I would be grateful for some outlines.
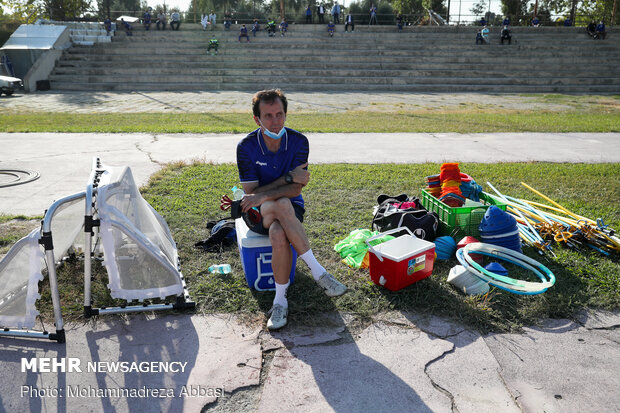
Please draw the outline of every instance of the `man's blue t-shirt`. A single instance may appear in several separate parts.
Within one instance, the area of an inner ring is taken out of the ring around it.
[[[249,134],[238,143],[237,150],[237,163],[241,183],[258,182],[259,187],[270,183],[308,161],[309,149],[308,139],[302,134],[290,128],[285,128],[286,132],[282,139],[279,150],[275,153],[268,150],[261,132],[259,128]],[[290,200],[304,208],[304,201],[301,194]]]

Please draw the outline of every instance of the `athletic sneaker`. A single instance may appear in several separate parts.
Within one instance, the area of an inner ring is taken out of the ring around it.
[[[336,280],[333,275],[325,271],[316,282],[322,288],[323,288],[326,295],[332,297],[339,296],[345,293],[347,289],[345,285]]]
[[[288,309],[278,304],[274,304],[272,308],[270,309],[269,313],[271,316],[268,321],[267,326],[268,330],[275,330],[279,329],[283,327],[287,324],[287,317]]]

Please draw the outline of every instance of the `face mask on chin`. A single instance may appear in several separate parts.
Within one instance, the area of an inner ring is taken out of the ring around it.
[[[265,135],[266,135],[271,138],[277,140],[282,138],[286,132],[285,128],[284,127],[276,134],[268,130],[262,123],[259,118],[259,122],[260,124],[263,128]]]

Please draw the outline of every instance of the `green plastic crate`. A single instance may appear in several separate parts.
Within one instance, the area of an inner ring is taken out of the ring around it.
[[[458,238],[470,235],[475,237],[479,237],[479,232],[478,227],[490,205],[494,205],[505,211],[507,205],[497,198],[484,192],[480,193],[480,205],[457,207],[450,207],[439,200],[423,189],[422,192],[422,204],[427,209],[438,214],[440,222],[439,229],[439,235],[451,235]],[[473,203],[473,201],[468,201],[468,203]]]

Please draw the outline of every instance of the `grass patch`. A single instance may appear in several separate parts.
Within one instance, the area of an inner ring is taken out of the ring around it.
[[[420,196],[425,176],[438,172],[440,164],[393,164],[371,165],[337,164],[311,166],[312,180],[303,192],[308,206],[305,225],[313,250],[318,259],[350,288],[350,292],[336,299],[327,298],[315,285],[304,263],[298,262],[296,278],[289,292],[290,316],[294,323],[302,323],[317,314],[334,310],[352,313],[366,319],[385,311],[413,311],[450,317],[481,331],[510,331],[535,322],[542,317],[571,317],[577,310],[587,307],[620,309],[620,266],[618,257],[605,257],[590,251],[577,252],[556,246],[557,258],[539,258],[534,251],[525,251],[528,255],[539,259],[555,273],[558,283],[544,294],[536,296],[521,296],[494,289],[485,297],[467,297],[454,290],[446,281],[449,269],[458,263],[455,258],[447,262],[437,261],[431,277],[397,292],[392,292],[371,284],[367,270],[352,270],[342,263],[332,247],[353,229],[369,227],[377,194],[407,194]],[[236,247],[227,248],[218,253],[206,253],[193,247],[194,242],[207,237],[205,222],[226,217],[219,209],[219,200],[238,180],[236,165],[231,164],[217,165],[196,163],[189,165],[178,163],[168,166],[154,175],[142,191],[144,196],[167,221],[178,245],[184,273],[192,296],[202,312],[234,312],[252,316],[269,310],[273,296],[271,292],[256,293],[247,288]],[[576,213],[592,218],[601,217],[614,228],[620,227],[620,211],[616,196],[620,191],[620,164],[505,163],[501,164],[462,164],[461,168],[481,183],[489,181],[506,194],[535,200],[536,196],[519,184],[524,181]],[[64,314],[69,318],[81,316],[82,274],[80,265],[63,265],[58,272]],[[93,297],[96,305],[109,305],[105,276],[97,264]],[[232,274],[214,275],[206,273],[207,266],[219,263],[230,263],[233,269]],[[52,314],[48,295],[44,294],[42,312]]]
[[[297,113],[291,117],[288,126],[306,132],[376,132],[380,133],[403,132],[446,132],[469,133],[496,132],[620,132],[620,109],[611,106],[597,111],[511,111],[494,108],[460,108],[452,110],[426,110],[390,113],[351,111],[339,113]],[[84,133],[245,133],[256,126],[251,116],[245,113],[185,113],[175,114],[153,113],[105,113],[83,114],[61,113],[6,113],[0,113],[0,132],[59,132]],[[391,121],[386,122],[386,115]]]

